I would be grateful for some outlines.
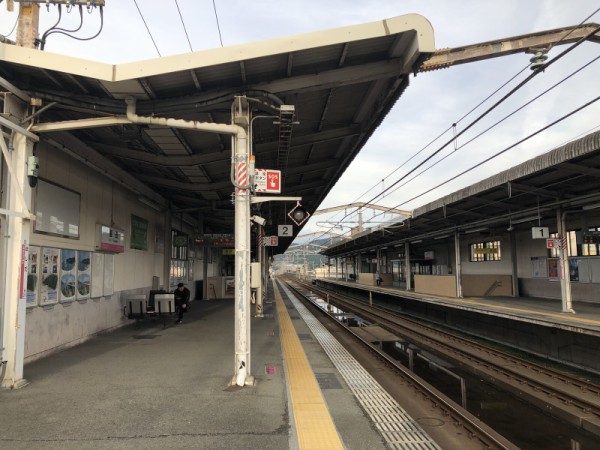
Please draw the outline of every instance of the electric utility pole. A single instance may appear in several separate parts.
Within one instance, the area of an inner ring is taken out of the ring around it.
[[[27,3],[23,2],[20,6],[20,10],[18,18],[18,24],[16,41],[16,45],[29,48],[37,48],[36,41],[39,35],[39,4],[35,3]]]

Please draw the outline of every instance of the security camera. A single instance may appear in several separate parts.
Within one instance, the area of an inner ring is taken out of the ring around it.
[[[255,215],[250,218],[251,220],[252,221],[261,226],[264,226],[265,222],[266,224],[266,219],[263,218]]]
[[[27,172],[28,180],[30,187],[34,188],[37,184],[39,168],[39,158],[34,155],[28,157],[27,166]]]

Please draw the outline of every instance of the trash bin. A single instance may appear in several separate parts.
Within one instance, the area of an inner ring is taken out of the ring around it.
[[[197,280],[195,283],[195,300],[199,300],[203,299],[203,280]]]

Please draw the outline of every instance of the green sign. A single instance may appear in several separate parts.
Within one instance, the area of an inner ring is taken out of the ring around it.
[[[148,221],[145,219],[131,214],[131,239],[130,248],[140,250],[148,250]]]
[[[180,235],[174,237],[174,246],[179,247],[187,247],[188,243],[188,239],[187,235]]]

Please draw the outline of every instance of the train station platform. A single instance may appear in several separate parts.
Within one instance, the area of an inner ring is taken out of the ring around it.
[[[285,295],[270,288],[264,318],[251,318],[251,372],[256,381],[254,386],[230,386],[234,370],[234,303],[232,299],[195,301],[180,326],[170,323],[164,328],[162,322],[142,321],[138,325],[131,323],[110,332],[103,333],[79,345],[26,365],[25,376],[29,384],[21,389],[0,391],[0,447],[14,449],[258,449],[344,448],[349,449],[407,448],[400,444],[384,443],[384,439],[321,346],[316,344],[312,333],[296,308]],[[412,448],[438,448],[411,418],[406,417]],[[317,381],[317,392],[308,390],[305,384],[294,384],[298,382]],[[302,365],[298,344],[302,348],[310,366]],[[318,403],[325,405],[325,414],[314,416]],[[313,423],[298,422],[299,417],[307,412]],[[396,422],[401,422],[392,407],[384,406],[394,413]],[[403,439],[400,432],[395,439]]]
[[[600,303],[574,301],[572,304],[575,313],[562,312],[561,299],[554,299],[527,297],[469,297],[459,298],[417,293],[395,286],[371,286],[351,281],[344,281],[332,279],[319,279],[318,281],[326,284],[329,283],[347,288],[389,295],[436,305],[441,305],[457,309],[501,317],[512,320],[532,323],[559,328],[575,332],[600,336]]]

